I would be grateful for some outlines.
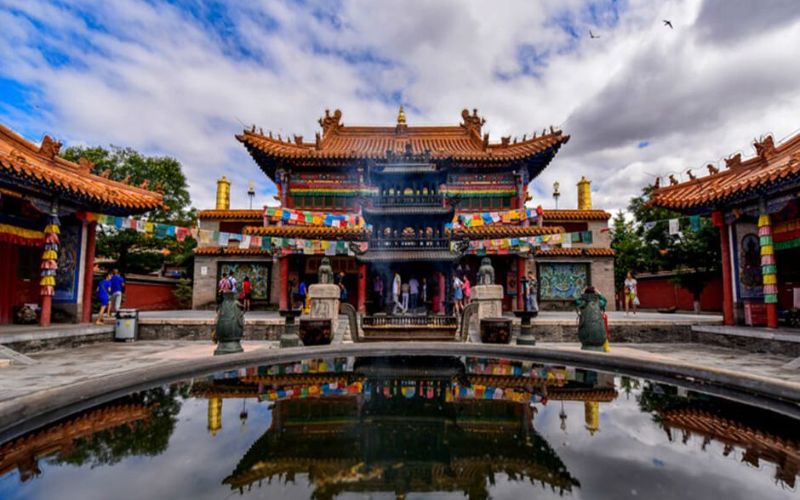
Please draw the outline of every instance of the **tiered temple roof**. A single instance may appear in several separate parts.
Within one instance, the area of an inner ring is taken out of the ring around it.
[[[222,210],[218,209],[210,209],[208,210],[203,210],[198,212],[198,218],[202,220],[229,220],[262,221],[264,216],[264,209],[226,209]]]
[[[466,237],[476,239],[486,238],[485,239],[516,237],[523,237],[564,233],[564,228],[557,226],[545,226],[547,227],[533,226],[501,225],[488,225],[473,227],[466,227],[453,231],[453,238]]]
[[[535,160],[533,177],[545,167],[563,144],[569,140],[569,136],[551,127],[540,135],[525,136],[520,140],[503,137],[499,143],[490,143],[488,134],[482,135],[481,130],[485,120],[479,117],[475,109],[471,115],[466,109],[462,113],[462,123],[455,126],[406,126],[404,113],[399,118],[395,127],[365,126],[346,126],[341,122],[342,114],[340,109],[331,114],[328,110],[320,122],[322,133],[317,133],[314,142],[304,141],[304,137],[295,135],[292,139],[277,137],[256,130],[255,126],[236,136],[243,143],[258,164],[270,175],[276,166],[276,161],[284,160],[294,165],[316,165],[321,159],[326,165],[336,161],[349,162],[356,160],[369,160],[378,161],[390,159],[394,155],[426,155],[432,160],[455,160],[464,165],[507,164],[511,162]]]
[[[261,236],[269,236],[291,238],[342,240],[355,241],[367,239],[367,233],[363,228],[349,227],[342,228],[322,226],[246,226],[243,231],[246,234]]]
[[[42,143],[38,146],[26,140],[5,126],[0,125],[0,185],[37,194],[50,192],[58,194],[63,201],[69,201],[86,209],[114,214],[119,213],[140,213],[164,207],[162,194],[147,190],[145,186],[137,187],[109,179],[106,174],[97,175],[90,173],[93,166],[88,160],[83,159],[77,164],[58,157],[61,144],[48,136],[44,137]]]
[[[719,205],[733,203],[757,196],[779,192],[782,186],[800,181],[800,133],[791,138],[776,146],[771,135],[754,143],[756,156],[743,161],[740,152],[724,161],[727,169],[721,172],[711,164],[706,167],[710,174],[703,177],[696,177],[689,171],[690,180],[680,183],[671,176],[671,185],[657,189],[652,194],[650,204],[680,211],[700,213]]]
[[[553,247],[548,249],[537,248],[534,255],[539,256],[548,256],[571,257],[588,256],[609,257],[613,257],[615,253],[613,249],[609,248],[585,247],[578,248],[576,247],[567,248],[561,247]]]
[[[543,211],[542,216],[545,221],[551,222],[574,221],[607,220],[611,218],[611,214],[605,210],[599,209],[590,209],[586,210],[576,209],[547,209]]]

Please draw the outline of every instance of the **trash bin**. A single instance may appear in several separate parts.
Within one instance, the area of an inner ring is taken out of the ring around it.
[[[134,341],[138,334],[138,310],[134,309],[121,309],[116,313],[115,336],[115,340],[120,341]]]

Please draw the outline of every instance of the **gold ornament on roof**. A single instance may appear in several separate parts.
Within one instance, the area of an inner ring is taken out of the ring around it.
[[[400,106],[398,115],[397,120],[397,124],[400,125],[406,125],[406,118],[403,105],[401,104]]]

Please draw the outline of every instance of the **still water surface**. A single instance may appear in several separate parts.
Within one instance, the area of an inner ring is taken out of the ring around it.
[[[0,446],[0,498],[11,499],[300,498],[502,498],[649,499],[688,498],[762,499],[797,498],[796,482],[800,458],[800,428],[794,420],[763,410],[650,381],[582,369],[494,359],[425,357],[421,358],[337,358],[240,369],[144,391],[76,415]]]

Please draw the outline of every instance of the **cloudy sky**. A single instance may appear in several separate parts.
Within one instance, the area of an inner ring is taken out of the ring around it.
[[[561,207],[575,206],[575,184],[582,174],[592,179],[595,206],[618,210],[656,175],[677,174],[715,162],[735,152],[752,155],[752,140],[770,132],[778,141],[800,130],[800,10],[795,0],[586,1],[582,0],[470,2],[459,0],[377,2],[370,0],[348,2],[256,0],[244,2],[81,0],[0,0],[0,121],[37,142],[46,132],[70,144],[114,144],[178,158],[186,168],[195,207],[211,207],[216,178],[225,173],[233,182],[232,205],[246,207],[247,180],[258,182],[257,205],[272,202],[275,190],[233,136],[252,123],[278,133],[312,137],[326,108],[342,110],[344,124],[394,124],[399,103],[405,104],[410,125],[459,123],[462,108],[478,108],[494,141],[502,135],[522,136],[550,125],[561,126],[572,138],[545,172],[532,183],[534,203],[552,207],[551,186],[556,179],[562,183]],[[670,19],[675,29],[663,26],[662,19]]]

